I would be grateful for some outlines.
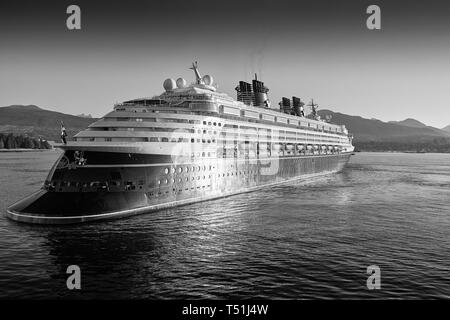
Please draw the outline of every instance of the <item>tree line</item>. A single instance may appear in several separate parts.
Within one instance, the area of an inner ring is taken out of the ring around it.
[[[27,149],[52,149],[51,145],[45,140],[40,138],[35,138],[27,136],[21,135],[5,134],[0,133],[0,149],[16,149],[20,148]]]
[[[387,151],[408,152],[417,152],[421,153],[425,152],[440,153],[450,153],[450,140],[448,139],[437,138],[432,140],[428,142],[388,142],[374,141],[358,142],[354,142],[355,151],[364,151],[383,152]]]

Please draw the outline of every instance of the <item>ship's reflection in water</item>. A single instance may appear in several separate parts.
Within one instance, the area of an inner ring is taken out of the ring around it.
[[[63,296],[85,298],[97,297],[108,298],[170,298],[182,298],[187,296],[202,298],[214,298],[228,296],[233,292],[239,292],[241,284],[251,290],[253,281],[242,273],[246,269],[250,270],[253,266],[244,266],[259,252],[249,252],[249,241],[259,241],[262,245],[265,237],[257,235],[264,232],[265,217],[259,214],[262,204],[254,200],[254,194],[244,194],[236,197],[207,202],[169,210],[165,210],[123,220],[59,228],[55,230],[49,229],[44,246],[48,247],[52,261],[57,268],[57,272],[52,276],[55,284],[55,294]],[[80,266],[82,275],[82,292],[69,292],[65,287],[66,267],[73,264]]]
[[[342,173],[317,179],[307,183],[294,183],[230,197],[113,221],[70,226],[33,226],[14,223],[4,217],[0,221],[0,293],[1,297],[106,299],[115,298],[291,298],[377,298],[382,297],[425,298],[450,296],[448,281],[450,238],[448,192],[450,185],[449,155],[356,154]],[[382,290],[366,290],[367,268],[377,264],[382,270]],[[66,285],[68,265],[78,265],[81,269],[81,290],[67,290]],[[0,196],[20,199],[25,194],[13,194],[4,189]],[[25,193],[35,189],[37,174],[26,187]],[[2,202],[9,203],[14,199],[1,198]]]

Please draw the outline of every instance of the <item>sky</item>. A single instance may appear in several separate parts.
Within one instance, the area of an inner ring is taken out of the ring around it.
[[[194,73],[188,69],[193,61],[198,61],[200,72],[213,76],[221,91],[235,97],[234,89],[240,80],[250,81],[256,73],[269,89],[269,96],[273,105],[285,97],[297,96],[308,103],[312,97],[320,108],[385,121],[413,118],[439,128],[450,124],[450,1],[367,1],[363,0],[307,1],[218,1],[180,0],[135,1],[19,1],[1,0],[0,5],[0,106],[15,104],[34,104],[46,109],[73,114],[90,114],[99,117],[110,111],[116,102],[163,93],[162,83],[165,79],[183,77],[189,82],[194,80]],[[66,26],[66,7],[76,3],[81,9],[81,30],[68,30]],[[367,7],[376,3],[381,9],[381,30],[370,30],[366,27]]]

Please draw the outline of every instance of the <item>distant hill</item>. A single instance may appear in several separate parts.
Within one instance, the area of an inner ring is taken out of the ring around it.
[[[411,118],[407,118],[407,119],[400,121],[391,121],[387,122],[390,123],[402,125],[410,127],[414,127],[418,128],[427,127],[425,124],[417,120]]]
[[[0,107],[0,133],[9,133],[27,135],[35,137],[41,137],[47,140],[60,141],[60,122],[63,121],[69,136],[70,137],[87,127],[98,119],[94,118],[85,118],[53,111],[46,110],[34,105],[10,105],[12,106]]]
[[[447,125],[447,126],[441,129],[442,130],[448,132],[450,132],[450,125]]]
[[[323,119],[327,114],[332,116],[331,122],[339,124],[344,124],[354,137],[354,143],[357,148],[361,150],[374,151],[381,151],[394,150],[401,151],[450,152],[450,132],[427,126],[414,119],[403,120],[401,124],[397,122],[384,122],[379,120],[362,118],[362,117],[333,112],[329,110],[320,110],[319,114]]]

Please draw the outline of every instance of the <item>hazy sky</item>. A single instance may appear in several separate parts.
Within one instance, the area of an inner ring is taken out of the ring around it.
[[[383,120],[400,120],[410,117],[440,128],[450,123],[450,2],[440,1],[262,1],[166,1],[17,1],[1,0],[0,5],[0,106],[15,104],[35,104],[44,108],[73,114],[90,113],[94,116],[101,116],[110,111],[115,102],[162,93],[163,79],[185,77],[189,82],[193,80],[193,72],[188,69],[192,61],[198,60],[201,74],[212,74],[221,90],[235,97],[234,88],[240,80],[251,80],[255,71],[268,88],[272,103],[277,103],[282,97],[296,95],[307,101],[313,98],[322,107],[345,113]],[[79,4],[82,12],[82,30],[70,31],[66,29],[66,7],[71,4]],[[372,31],[366,28],[366,7],[377,3],[381,8],[381,30]]]

